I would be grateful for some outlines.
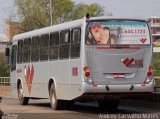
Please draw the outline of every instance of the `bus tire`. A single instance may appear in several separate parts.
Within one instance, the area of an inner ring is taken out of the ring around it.
[[[18,89],[18,93],[19,103],[22,105],[28,105],[29,99],[29,97],[24,97],[23,94],[22,84],[20,83],[19,82]]]
[[[115,110],[116,110],[119,105],[119,99],[112,99],[110,100],[104,100],[98,101],[99,108],[103,110],[112,110],[110,111]]]
[[[51,108],[55,110],[59,110],[62,109],[63,105],[63,100],[58,100],[56,94],[56,92],[54,84],[52,84],[50,88],[49,93],[50,100]]]

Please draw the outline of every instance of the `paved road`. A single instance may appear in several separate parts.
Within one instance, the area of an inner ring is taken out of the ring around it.
[[[62,119],[109,119],[109,118],[114,119],[121,118],[119,119],[131,118],[133,119],[143,117],[147,117],[148,119],[152,118],[155,119],[159,119],[160,117],[160,104],[156,104],[146,103],[146,104],[130,102],[126,101],[121,101],[121,103],[117,110],[115,111],[109,112],[105,111],[101,112],[96,103],[85,103],[87,104],[80,103],[76,103],[71,109],[67,110],[65,110],[55,111],[50,108],[49,100],[48,99],[38,100],[30,100],[29,105],[25,106],[23,106],[19,105],[18,100],[17,98],[5,98],[3,97],[0,107],[2,111],[7,115],[5,116],[11,117],[15,119]]]

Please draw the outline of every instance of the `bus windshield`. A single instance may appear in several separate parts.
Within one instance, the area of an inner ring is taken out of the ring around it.
[[[147,23],[143,21],[127,20],[107,20],[105,21],[90,21],[87,26],[86,31],[86,45],[98,44],[113,45],[150,45],[150,40],[149,29]]]

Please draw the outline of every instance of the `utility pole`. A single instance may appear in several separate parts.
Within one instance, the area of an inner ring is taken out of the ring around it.
[[[52,20],[53,22],[52,13],[52,0],[50,0],[50,14],[51,26],[53,25]]]

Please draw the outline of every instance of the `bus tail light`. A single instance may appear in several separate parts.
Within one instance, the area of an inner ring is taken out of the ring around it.
[[[152,79],[153,75],[153,66],[149,66],[146,78],[144,82],[146,84],[150,83]]]
[[[91,78],[91,72],[90,74],[88,66],[85,66],[83,69],[85,74],[86,80],[87,83],[91,85],[93,84],[93,82]]]
[[[90,76],[91,78],[91,76],[88,66],[85,66],[83,69],[85,73],[85,76],[89,78]]]
[[[87,77],[91,77],[91,76],[90,72],[86,72],[85,75]]]
[[[89,72],[89,70],[88,66],[86,66],[83,68],[84,72]]]
[[[87,78],[86,82],[91,85],[93,84],[93,82],[91,78],[89,78],[91,77]]]
[[[151,72],[153,72],[153,66],[149,66],[148,70]]]
[[[152,72],[147,72],[147,77],[151,77],[152,76]]]

